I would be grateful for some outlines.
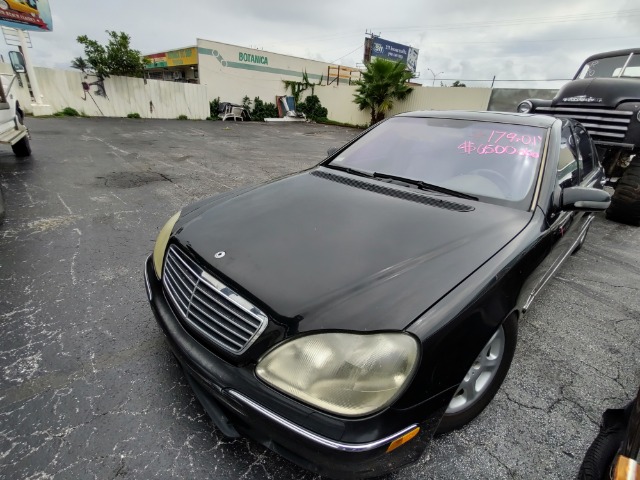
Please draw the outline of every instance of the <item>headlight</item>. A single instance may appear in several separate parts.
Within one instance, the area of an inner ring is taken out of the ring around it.
[[[532,102],[528,100],[526,100],[522,102],[517,106],[517,112],[520,113],[529,113],[533,108]]]
[[[153,253],[153,260],[154,268],[157,278],[160,279],[162,272],[163,260],[168,241],[174,226],[180,216],[181,212],[178,212],[171,217],[161,229],[157,237]]]
[[[346,416],[359,416],[369,414],[390,405],[404,390],[417,364],[419,345],[415,338],[405,333],[358,334],[347,333],[320,333],[297,338],[277,347],[268,353],[258,362],[256,373],[259,378],[276,388],[306,403],[335,414]]]

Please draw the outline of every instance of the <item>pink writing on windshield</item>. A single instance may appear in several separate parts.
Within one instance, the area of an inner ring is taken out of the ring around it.
[[[503,131],[498,131],[492,130],[491,134],[488,139],[487,143],[499,144],[502,140],[502,143],[510,143],[517,142],[521,143],[525,145],[530,145],[535,146],[542,143],[542,137],[539,135],[520,135],[516,133]]]
[[[473,142],[469,141],[465,141],[457,147],[463,153],[470,154],[474,153],[478,155],[490,154],[499,155],[507,154],[508,155],[514,155],[535,158],[539,158],[539,154],[535,151],[530,150],[526,148],[517,148],[511,145],[480,144],[477,145]]]

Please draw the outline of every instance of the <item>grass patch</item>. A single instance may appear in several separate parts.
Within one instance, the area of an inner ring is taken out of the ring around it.
[[[363,130],[368,128],[368,125],[355,125],[353,124],[340,122],[328,119],[329,118],[318,118],[315,120],[317,124],[318,123],[322,124],[338,126],[354,128],[361,129]]]
[[[81,115],[78,111],[73,108],[69,107],[66,107],[61,111],[54,113],[54,116],[59,117],[76,117],[83,116],[85,115]]]

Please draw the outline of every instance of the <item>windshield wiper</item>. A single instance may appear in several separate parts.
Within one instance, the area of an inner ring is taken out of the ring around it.
[[[361,176],[369,178],[374,178],[374,174],[364,171],[340,165],[333,164],[329,164],[325,167],[335,169],[349,173],[353,174],[354,175]]]
[[[434,191],[469,200],[478,200],[478,198],[474,196],[432,184],[427,183],[423,181],[384,173],[374,172],[372,175],[373,178],[394,180],[418,187],[420,189]]]

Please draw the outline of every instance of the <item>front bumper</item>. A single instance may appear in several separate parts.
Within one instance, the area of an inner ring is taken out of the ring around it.
[[[155,276],[150,256],[145,263],[145,283],[152,310],[197,397],[218,428],[227,436],[234,437],[241,434],[254,439],[265,446],[306,469],[335,478],[364,478],[388,473],[418,460],[432,437],[445,409],[437,409],[429,415],[422,414],[430,402],[420,406],[420,422],[406,421],[390,433],[384,412],[369,420],[346,420],[328,415],[301,404],[269,388],[257,379],[253,373],[253,366],[238,366],[230,364],[203,346],[186,331],[176,317],[165,298],[160,281]],[[387,454],[387,449],[392,442],[417,427],[421,427],[418,436]],[[362,442],[344,440],[344,431],[355,431],[362,437]],[[416,411],[409,410],[392,414],[393,418],[416,418]]]

